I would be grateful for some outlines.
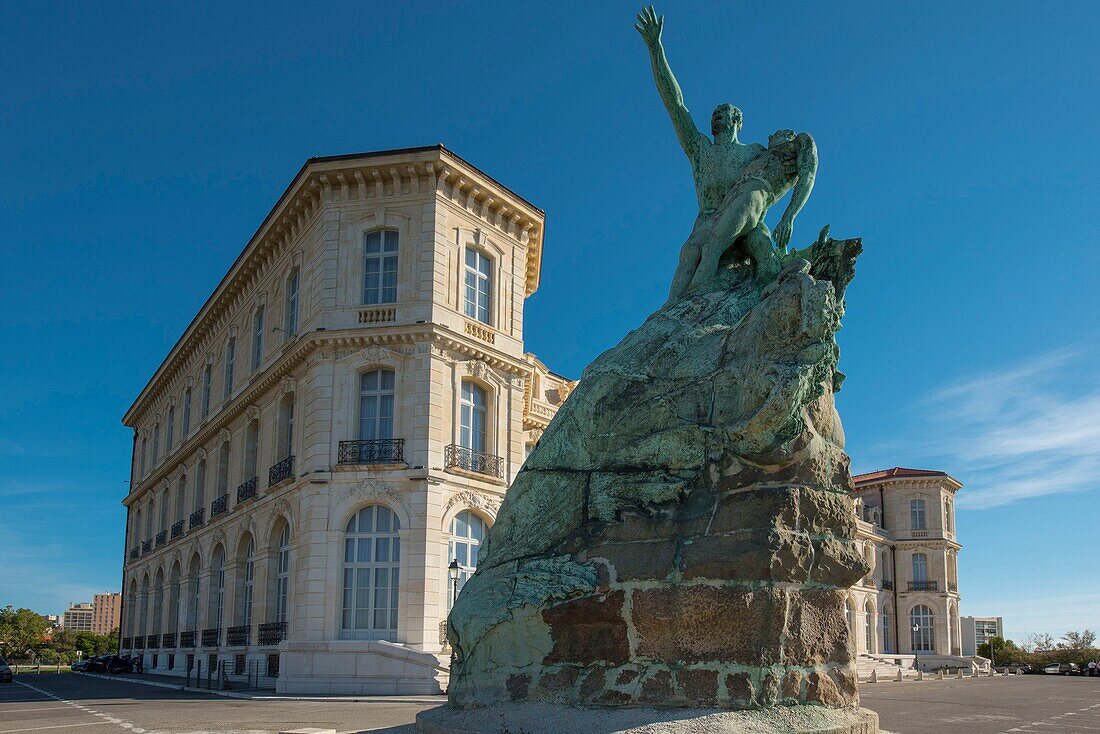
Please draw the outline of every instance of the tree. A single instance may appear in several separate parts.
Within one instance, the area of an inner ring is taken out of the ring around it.
[[[1031,633],[1025,637],[1022,647],[1025,651],[1030,652],[1048,651],[1055,648],[1055,641],[1051,635],[1044,633],[1039,634]]]
[[[11,658],[22,657],[29,652],[34,653],[42,646],[49,626],[44,617],[28,609],[22,608],[17,610],[10,605],[0,610],[0,652]]]
[[[1063,646],[1067,649],[1074,650],[1083,650],[1092,648],[1096,640],[1096,634],[1086,628],[1083,632],[1070,631],[1064,634],[1061,638],[1065,641]]]
[[[1010,640],[1006,640],[1000,637],[993,637],[989,642],[979,645],[977,651],[979,656],[992,659],[995,663],[1000,662],[1015,662],[1020,657],[1022,650],[1014,643]]]

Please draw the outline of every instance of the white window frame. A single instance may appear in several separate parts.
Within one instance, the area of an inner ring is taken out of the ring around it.
[[[364,234],[363,247],[364,254],[362,299],[363,305],[376,305],[397,303],[399,255],[399,231],[393,228],[374,229]],[[373,241],[377,239],[377,249],[372,252]],[[391,277],[392,285],[387,284],[387,276]]]
[[[359,440],[385,440],[394,438],[394,429],[396,394],[396,371],[389,368],[381,367],[362,372],[359,377],[359,411],[357,436]],[[373,377],[374,386],[367,387]],[[373,409],[373,415],[368,414]]]
[[[489,405],[491,398],[490,391],[483,386],[472,380],[463,380],[460,389],[459,446],[469,450],[486,454],[493,453],[488,450],[490,437],[489,430]],[[483,402],[479,405],[476,396],[483,396]]]
[[[283,528],[280,534],[278,550],[278,560],[276,582],[275,623],[283,623],[287,622],[290,564],[290,532],[289,523],[284,523]]]
[[[927,530],[927,509],[925,500],[922,498],[912,498],[910,501],[910,515],[911,529],[915,531],[920,531]]]
[[[263,362],[264,352],[264,338],[265,306],[261,305],[255,311],[253,317],[252,369],[254,371],[260,368]]]
[[[230,337],[226,343],[225,352],[223,400],[229,400],[233,391],[234,383],[236,348],[236,337]]]
[[[400,545],[401,525],[399,515],[387,506],[380,503],[359,508],[345,526],[340,631],[343,639],[377,639],[392,640],[397,636],[400,623]],[[390,529],[379,529],[384,512]],[[362,525],[369,520],[369,529],[363,532]],[[382,554],[387,558],[383,561],[377,560]]]
[[[493,259],[480,249],[469,246],[465,248],[463,263],[463,273],[464,315],[492,327],[493,287]]]
[[[285,284],[284,315],[284,340],[288,340],[298,333],[299,321],[301,271],[297,266],[288,277]]]
[[[453,561],[458,561],[459,574],[456,582],[451,582],[447,574],[448,584],[456,583],[459,592],[470,577],[476,571],[479,553],[490,525],[488,521],[470,510],[462,510],[452,520],[450,526],[449,554],[447,560],[448,565]],[[456,592],[454,586],[449,586],[447,596],[446,607],[450,610]]]

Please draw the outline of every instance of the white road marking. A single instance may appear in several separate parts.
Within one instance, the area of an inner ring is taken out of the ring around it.
[[[18,732],[37,731],[41,729],[49,729],[84,726],[99,725],[106,723],[112,723],[132,732],[132,734],[146,734],[147,730],[136,726],[132,723],[69,700],[60,697],[50,692],[20,681],[15,681],[21,685],[29,689],[66,705],[94,716],[103,718],[106,720],[86,723],[63,725],[25,729],[0,730],[0,734],[14,734]]]
[[[0,734],[13,734],[16,732],[26,732],[39,731],[49,729],[54,729],[78,727],[87,726],[100,725],[100,722],[88,722],[86,723],[79,723],[63,725],[43,726],[28,728],[0,730]]]
[[[4,713],[28,712],[32,712],[52,710],[63,710],[68,707],[62,706],[53,706],[51,707],[34,708],[16,709],[3,709]]]

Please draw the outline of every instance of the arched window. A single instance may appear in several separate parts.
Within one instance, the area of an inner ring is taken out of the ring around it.
[[[154,516],[154,499],[151,497],[147,503],[145,515],[146,519],[145,536],[144,540],[150,540],[153,538]]]
[[[261,305],[254,314],[253,322],[252,363],[252,369],[256,370],[262,365],[264,353],[265,307]]]
[[[288,276],[285,287],[284,326],[284,339],[289,339],[298,332],[299,313],[300,270],[296,269]]]
[[[150,634],[148,627],[149,621],[148,613],[149,611],[149,578],[146,574],[142,580],[141,590],[139,599],[140,609],[140,613],[139,634],[144,635]]]
[[[127,636],[131,637],[135,636],[138,631],[138,621],[135,615],[136,613],[138,598],[138,588],[136,580],[131,579],[129,594],[126,603],[126,614],[125,627],[127,631]]]
[[[189,386],[184,392],[182,408],[182,417],[181,440],[186,438],[190,431],[190,421],[192,397],[192,391]]]
[[[923,530],[927,529],[926,510],[926,504],[924,499],[912,499],[910,502],[910,508],[911,530]]]
[[[175,523],[181,523],[184,521],[186,513],[186,475],[181,475],[177,482],[175,508]]]
[[[223,442],[220,448],[219,456],[216,499],[227,495],[229,482],[228,477],[229,473],[230,451],[230,443],[228,440]]]
[[[207,364],[204,368],[202,375],[201,410],[201,418],[204,419],[209,415],[211,400],[212,376],[211,365]]]
[[[201,594],[200,581],[200,574],[201,560],[196,553],[190,562],[188,574],[188,595],[187,612],[185,621],[187,630],[194,632],[198,629]]]
[[[932,610],[925,604],[914,606],[910,613],[910,625],[912,637],[912,647],[914,652],[932,652],[934,648],[934,618]]]
[[[223,547],[219,544],[213,552],[211,564],[211,585],[209,597],[208,618],[208,629],[221,629],[223,620],[225,568],[224,558],[225,554]]]
[[[224,381],[223,400],[228,400],[232,393],[234,385],[235,363],[235,356],[236,348],[235,337],[230,337],[225,347],[224,370]]]
[[[475,452],[485,453],[487,444],[487,426],[488,400],[487,391],[479,385],[470,381],[463,381],[461,387],[460,428],[459,445]]]
[[[492,262],[482,251],[472,248],[466,248],[465,255],[465,315],[486,324],[491,324],[491,308]]]
[[[470,511],[463,511],[456,516],[451,524],[450,552],[447,560],[448,564],[453,560],[457,560],[459,567],[459,574],[456,587],[449,589],[447,605],[449,609],[455,595],[463,586],[476,569],[481,544],[485,536],[487,525],[482,518]]]
[[[238,613],[239,625],[250,628],[252,621],[252,615],[254,584],[254,572],[255,550],[253,538],[249,535],[243,558],[243,563],[239,563],[237,573],[240,583],[238,591],[240,599]]]
[[[399,519],[390,509],[382,505],[370,505],[359,510],[347,523],[345,535],[344,582],[341,626],[345,637],[375,639],[391,639],[396,633],[398,622],[398,597],[400,556]]]
[[[169,632],[178,633],[180,629],[179,618],[181,595],[181,586],[180,567],[178,562],[173,564],[169,580],[168,624],[166,628]]]
[[[276,571],[275,611],[275,622],[284,624],[287,620],[289,583],[290,553],[290,535],[289,524],[284,522],[282,529],[279,535]]]
[[[162,634],[162,618],[164,603],[164,578],[163,571],[158,569],[155,577],[154,584],[153,606],[152,613],[152,626],[149,634],[158,635]]]
[[[160,423],[155,423],[153,431],[152,446],[152,459],[151,463],[154,468],[157,464],[159,459]]]
[[[162,533],[166,531],[168,523],[169,513],[169,493],[166,488],[161,495],[158,533]]]
[[[870,654],[875,652],[875,638],[874,608],[869,600],[865,605],[865,638],[866,652]]]
[[[146,460],[147,454],[147,438],[143,436],[141,443],[140,462],[140,473],[139,471],[140,478],[144,478],[146,476],[147,466]]]
[[[927,583],[928,577],[928,560],[926,554],[917,552],[912,555],[912,570],[914,583],[921,585]],[[914,590],[922,590],[919,587]]]
[[[395,372],[387,369],[376,369],[362,374],[360,378],[359,421],[359,440],[389,439],[393,438],[394,403],[395,397]]]
[[[171,452],[174,441],[175,405],[168,407],[167,418],[166,431],[165,452],[166,456]]]
[[[891,616],[889,608],[884,608],[882,613],[883,651],[887,653],[894,652],[892,641],[893,637]]]
[[[398,234],[396,230],[387,229],[374,231],[366,234],[364,240],[364,280],[363,303],[368,305],[394,303],[397,299]]]
[[[135,511],[132,533],[133,542],[135,546],[139,545],[142,539],[141,535],[142,531],[142,510],[139,506]]]
[[[206,459],[201,459],[197,465],[194,484],[194,493],[192,507],[192,512],[200,512],[205,506]]]

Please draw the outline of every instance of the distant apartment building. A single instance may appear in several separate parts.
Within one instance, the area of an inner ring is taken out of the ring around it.
[[[850,589],[846,612],[857,654],[895,656],[917,655],[928,666],[936,665],[935,657],[962,657],[968,654],[963,645],[963,629],[959,615],[958,554],[962,547],[956,536],[954,498],[962,484],[944,471],[894,468],[854,476],[858,537],[862,541],[870,572]]]
[[[121,592],[104,592],[94,595],[93,605],[92,633],[106,635],[119,628],[121,615]]]
[[[441,630],[456,592],[477,566],[478,551],[506,489],[573,385],[523,349],[525,302],[540,283],[544,212],[442,146],[309,159],[124,416],[133,433],[132,490],[124,501],[128,514],[121,649],[145,658],[145,670],[182,676],[191,666],[261,669],[281,693],[438,693],[446,688],[450,653]]]
[[[961,618],[963,656],[969,656],[978,655],[977,648],[982,645],[989,642],[994,637],[1004,638],[1003,617],[987,617],[967,616]]]
[[[93,627],[94,611],[94,604],[87,602],[80,602],[82,603],[71,602],[69,608],[63,613],[62,618],[61,626],[68,630],[91,632]]]

